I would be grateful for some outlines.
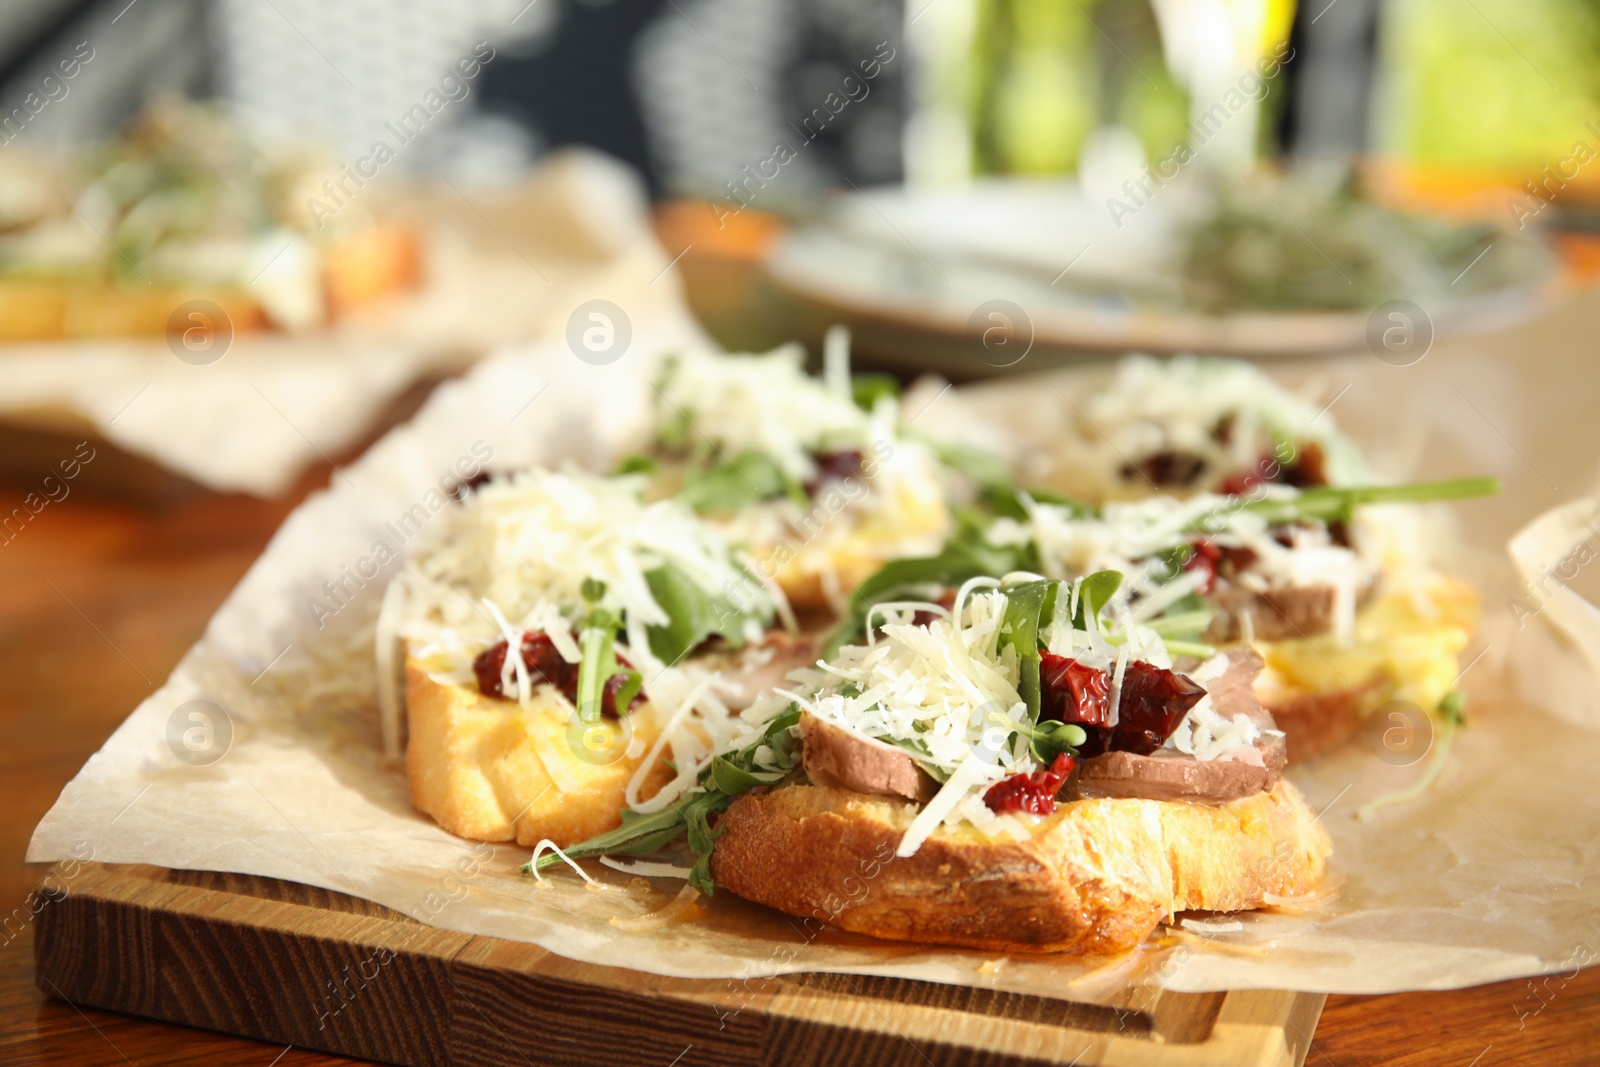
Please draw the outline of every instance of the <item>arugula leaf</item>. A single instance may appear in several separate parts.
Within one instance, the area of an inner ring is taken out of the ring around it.
[[[716,839],[724,831],[710,827],[710,815],[725,811],[733,797],[717,790],[700,795],[704,798],[701,802],[688,804],[684,810],[685,834],[687,842],[697,857],[688,879],[690,884],[708,896],[714,895],[715,887],[709,866]]]
[[[1005,588],[1007,603],[1002,619],[999,648],[1012,647],[1017,653],[1020,671],[1019,692],[1027,706],[1029,723],[1036,723],[1040,714],[1041,700],[1039,625],[1041,616],[1048,617],[1052,614],[1059,582],[1045,580],[1023,582]]]
[[[710,875],[709,860],[720,832],[709,824],[712,815],[724,812],[737,794],[778,779],[799,763],[799,741],[792,735],[801,713],[794,707],[770,721],[759,739],[742,750],[717,756],[698,778],[702,791],[688,793],[661,811],[644,815],[624,810],[622,826],[562,850],[573,860],[609,855],[649,856],[683,836],[697,857],[688,882],[710,896],[715,888]],[[780,773],[754,770],[754,753],[763,746],[771,748]],[[563,861],[552,852],[522,867],[524,873],[548,869]]]
[[[1068,510],[1071,518],[1077,519],[1094,517],[1098,514],[1097,510],[1085,502],[1058,492],[1044,489],[1024,489],[1008,483],[986,485],[982,497],[982,503],[993,516],[1025,521],[1029,516],[1021,498],[1024,491],[1035,503],[1061,507]]]
[[[1196,610],[1183,611],[1169,610],[1161,615],[1144,623],[1146,627],[1165,639],[1169,638],[1196,637],[1207,629],[1216,615],[1215,611],[1204,606]]]
[[[607,856],[645,857],[657,853],[689,832],[691,845],[700,856],[689,881],[710,896],[712,890],[707,863],[716,833],[709,825],[710,815],[724,811],[733,797],[718,791],[687,794],[660,811],[643,815],[629,811],[622,812],[623,823],[619,827],[562,850],[568,858],[575,860]],[[547,853],[520,868],[525,873],[544,871],[564,861],[554,853]]]
[[[708,769],[710,783],[719,791],[731,796],[761,785],[770,784],[782,777],[782,773],[762,772],[753,772],[741,766],[736,762],[720,755],[714,757]]]
[[[633,690],[628,695],[629,701],[643,682],[637,672],[622,667],[615,654],[616,620],[609,612],[594,612],[579,635],[580,658],[575,703],[580,720],[586,723],[598,722],[601,718],[604,687],[611,676],[624,671],[631,676],[623,688]],[[619,692],[617,704],[619,711],[627,706]]]
[[[653,475],[659,472],[659,464],[653,457],[640,453],[635,453],[622,458],[613,471],[613,475],[646,474]]]
[[[1041,488],[1023,488],[1016,485],[1009,465],[996,455],[963,443],[940,440],[927,435],[918,437],[929,447],[942,465],[971,479],[979,488],[979,500],[985,513],[983,518],[1006,517],[1023,521],[1028,515],[1020,500],[1023,491],[1037,503],[1059,506],[1069,509],[1073,518],[1094,517],[1098,510],[1085,502],[1058,492]]]
[[[987,543],[973,530],[953,536],[936,556],[911,557],[890,561],[858,586],[851,598],[846,614],[831,636],[825,656],[832,657],[843,644],[854,643],[864,638],[866,613],[873,605],[932,587],[958,586],[970,578],[986,576],[1000,576],[1018,570],[1037,570],[1037,557],[1031,546],[997,546]]]
[[[1009,466],[999,457],[981,449],[962,443],[937,439],[923,434],[920,439],[933,451],[940,464],[968,477],[983,487],[1011,487],[1012,475]]]
[[[1500,480],[1492,477],[1476,477],[1441,481],[1391,486],[1339,487],[1321,486],[1302,490],[1293,498],[1242,499],[1236,497],[1190,523],[1187,530],[1209,532],[1221,528],[1233,511],[1242,509],[1263,515],[1268,523],[1274,526],[1307,519],[1325,522],[1350,521],[1357,507],[1370,504],[1431,502],[1498,494],[1502,487]]]
[[[1078,748],[1086,743],[1087,735],[1081,726],[1053,720],[1037,724],[1031,731],[1030,753],[1047,768],[1059,754],[1076,755]]]
[[[901,391],[899,381],[891,375],[879,373],[861,373],[853,375],[851,383],[852,397],[855,405],[871,413],[880,397],[898,397]]]
[[[1079,586],[1079,595],[1073,622],[1075,628],[1086,631],[1091,621],[1098,627],[1098,616],[1120,587],[1123,577],[1119,571],[1103,570],[1085,576]]]
[[[707,592],[672,563],[664,563],[644,574],[652,596],[667,614],[669,621],[663,625],[647,627],[651,652],[665,663],[674,663],[688,651],[712,635],[719,635],[734,647],[742,646],[744,622],[753,617],[764,625],[771,621],[771,610],[757,612],[729,597]]]
[[[678,500],[699,513],[727,513],[791,492],[791,483],[771,457],[757,450],[747,449],[731,460],[720,460],[707,467],[691,469],[676,495]]]

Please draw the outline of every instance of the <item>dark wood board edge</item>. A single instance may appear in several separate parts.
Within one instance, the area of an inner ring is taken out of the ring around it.
[[[1230,1064],[1216,1045],[1218,1034],[1252,1062],[1301,1064],[1322,1005],[1321,996],[1272,992],[1161,996],[1142,1014],[963,987],[844,975],[789,975],[741,989],[735,982],[676,979],[570,961],[535,946],[439,930],[365,901],[277,880],[88,863],[37,917],[35,964],[40,991],[70,1002],[400,1065],[608,1064],[656,1067],[693,1048],[695,1064],[767,1064],[785,1067],[842,1062],[1030,1067],[1083,1055],[1083,1064]]]

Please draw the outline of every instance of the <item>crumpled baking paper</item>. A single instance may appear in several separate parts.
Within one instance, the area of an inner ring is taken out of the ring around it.
[[[299,881],[373,900],[444,928],[533,942],[570,958],[673,975],[748,981],[790,971],[835,971],[914,978],[1089,1000],[1116,998],[1130,976],[1185,991],[1251,987],[1365,993],[1461,986],[1562,969],[1600,944],[1594,881],[1600,870],[1600,814],[1591,792],[1600,734],[1537,707],[1506,669],[1535,630],[1515,628],[1497,598],[1516,585],[1503,554],[1475,548],[1490,622],[1460,681],[1469,693],[1469,726],[1459,733],[1442,778],[1420,798],[1359,821],[1351,817],[1368,799],[1411,783],[1426,763],[1387,764],[1361,739],[1292,775],[1334,839],[1338,896],[1316,911],[1236,915],[1239,927],[1199,925],[1178,949],[1123,961],[994,954],[876,941],[772,912],[720,892],[668,924],[629,922],[670,902],[682,884],[589,866],[613,889],[590,889],[567,871],[537,882],[516,872],[529,850],[458,840],[412,809],[402,769],[382,760],[370,652],[372,620],[393,562],[373,574],[377,543],[397,540],[394,520],[435,496],[459,459],[492,447],[491,468],[568,461],[598,464],[617,454],[645,411],[654,355],[698,338],[693,325],[671,313],[635,317],[631,347],[611,364],[585,361],[560,342],[500,354],[439,389],[413,423],[395,430],[291,516],[166,684],[132,714],[66,789],[33,835],[29,860],[82,859],[240,872]],[[1013,379],[968,390],[919,390],[916,427],[936,432],[975,417],[1003,414],[1014,452],[1061,424],[1069,377]],[[1338,411],[1381,432],[1393,380],[1366,378]],[[1335,363],[1330,395],[1352,366]],[[1493,516],[1496,501],[1464,513]],[[1445,464],[1463,458],[1446,446]]]

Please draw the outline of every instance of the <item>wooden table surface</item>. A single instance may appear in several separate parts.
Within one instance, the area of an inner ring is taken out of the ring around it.
[[[157,507],[108,500],[83,490],[45,508],[12,542],[0,544],[0,755],[0,917],[8,916],[0,943],[0,1064],[199,1064],[295,1067],[356,1061],[76,1007],[40,994],[35,985],[26,897],[45,869],[23,863],[28,836],[63,787],[134,706],[165,678],[296,502],[328,481],[329,469],[311,473],[284,500],[266,501],[197,492]],[[1600,1063],[1600,967],[1565,981],[1553,977],[1535,993],[1527,980],[1449,992],[1330,998],[1306,1063],[1329,1067],[1371,1064],[1485,1067]],[[22,500],[29,483],[0,481],[0,515]],[[692,1051],[679,1067],[694,1067]]]

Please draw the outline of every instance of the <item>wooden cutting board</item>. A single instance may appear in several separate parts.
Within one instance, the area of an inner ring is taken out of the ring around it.
[[[403,1065],[646,1067],[864,1065],[1026,1067],[1049,1064],[1143,1067],[1301,1067],[1325,999],[1321,994],[1255,990],[1212,994],[1135,993],[1122,1010],[1057,999],[906,980],[823,974],[693,981],[575,962],[528,944],[431,928],[380,905],[318,888],[251,876],[89,863],[50,884],[71,886],[42,906],[35,919],[36,978],[43,993],[89,1005],[240,1035]]]

